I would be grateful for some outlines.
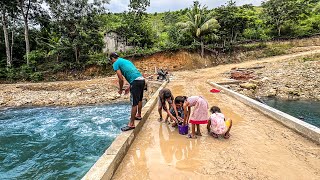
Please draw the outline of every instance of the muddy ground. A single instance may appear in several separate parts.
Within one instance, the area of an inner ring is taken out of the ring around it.
[[[267,63],[275,63],[298,56],[298,54],[293,55],[277,57],[235,64],[223,65],[211,68],[188,71],[175,72],[172,80],[167,87],[171,89],[175,96],[180,95],[202,95],[207,99],[210,106],[214,105],[219,106],[224,114],[233,120],[233,126],[231,130],[231,138],[226,140],[222,138],[216,139],[208,135],[205,125],[201,125],[202,136],[198,136],[197,139],[187,139],[185,135],[178,134],[178,130],[165,123],[161,123],[157,121],[158,113],[155,107],[115,174],[114,179],[229,179],[294,179],[299,180],[304,179],[313,180],[320,179],[320,147],[308,139],[285,127],[274,120],[248,107],[242,103],[222,93],[210,93],[209,91],[212,87],[205,82],[208,80],[219,82],[226,81],[225,73],[235,66],[244,67],[250,67],[262,62]],[[299,55],[305,55],[309,53],[303,53]]]

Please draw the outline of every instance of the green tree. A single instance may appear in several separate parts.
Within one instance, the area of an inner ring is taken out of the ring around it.
[[[131,12],[134,12],[140,14],[145,12],[147,7],[150,6],[150,0],[130,0],[130,2],[129,7]]]
[[[298,0],[300,1],[294,0],[268,0],[270,1],[263,2],[262,5],[264,14],[266,15],[267,23],[272,26],[275,26],[277,33],[278,36],[281,36],[281,30],[285,24],[289,21],[296,21],[300,18],[300,14],[307,13],[308,7],[308,2],[303,0]]]
[[[123,19],[122,20],[121,24],[123,24],[115,31],[118,33],[127,40],[129,44],[131,44],[135,46],[144,47],[150,47],[152,46],[154,42],[155,32],[152,31],[152,25],[151,23],[147,21],[147,15],[141,14],[143,15],[137,15],[136,13],[132,12],[126,12]]]
[[[130,0],[130,4],[129,5],[130,11],[128,12],[123,13],[123,17],[121,22],[121,26],[116,29],[116,32],[126,39],[127,42],[132,45],[142,47],[150,47],[152,46],[154,42],[154,38],[155,34],[152,29],[152,25],[151,22],[148,22],[148,15],[145,13],[146,9],[150,4],[150,0]]]
[[[40,5],[38,1],[39,0],[16,0],[18,5],[19,10],[23,18],[24,26],[25,43],[26,49],[26,53],[27,65],[29,65],[29,58],[30,48],[29,31],[29,17],[30,13],[32,10],[36,10],[36,7],[39,7]]]
[[[65,48],[64,55],[73,57],[77,65],[80,65],[81,60],[87,59],[89,54],[93,52],[101,52],[103,44],[102,39],[102,35],[99,31],[101,24],[101,22],[98,17],[101,14],[105,12],[103,4],[109,2],[106,0],[96,0],[91,3],[87,0],[69,0],[61,2],[58,0],[47,0],[55,26],[52,31],[60,35],[61,42],[64,42]],[[58,54],[61,56],[63,54]]]
[[[13,44],[14,43],[13,38],[14,31],[13,30],[13,26],[11,29],[12,34],[11,41],[12,44],[10,45],[9,35],[9,31],[8,29],[10,25],[9,19],[8,18],[14,19],[16,18],[16,14],[13,12],[16,11],[17,6],[15,1],[5,0],[4,0],[0,2],[1,21],[3,31],[4,33],[5,44],[6,52],[6,57],[7,61],[6,62],[6,66],[11,69],[12,63]]]
[[[235,1],[231,0],[227,2],[227,5],[224,5],[214,10],[213,14],[217,19],[221,27],[218,34],[221,38],[224,47],[232,45],[233,43],[237,41],[242,34],[251,19],[247,12],[248,11],[253,7],[249,5],[243,5],[245,6],[241,7],[236,6]]]
[[[218,21],[207,14],[206,7],[201,7],[200,3],[198,1],[194,1],[194,5],[191,7],[190,12],[187,13],[188,21],[184,23],[179,23],[178,26],[182,28],[185,31],[190,31],[195,40],[200,41],[201,49],[201,55],[203,58],[204,54],[204,44],[203,39],[205,35],[208,35],[213,33],[217,31],[220,27]]]

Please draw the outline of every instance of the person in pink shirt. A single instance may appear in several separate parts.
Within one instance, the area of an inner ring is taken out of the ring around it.
[[[216,106],[212,106],[210,110],[211,114],[212,113],[209,118],[207,126],[208,131],[213,137],[218,138],[220,134],[221,135],[224,135],[224,138],[227,139],[230,137],[230,133],[229,133],[232,126],[232,120],[230,119],[226,120],[224,114],[222,114],[220,108]]]
[[[201,96],[193,96],[189,97],[185,100],[183,105],[185,117],[184,115],[184,125],[189,122],[192,126],[192,130],[191,134],[188,134],[187,138],[196,138],[196,135],[201,136],[200,128],[200,124],[207,124],[208,120],[208,104],[206,100]],[[191,115],[191,107],[195,108],[194,109]],[[195,133],[195,126],[197,126],[197,133]]]

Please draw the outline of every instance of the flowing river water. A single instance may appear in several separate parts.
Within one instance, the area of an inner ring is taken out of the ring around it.
[[[130,111],[130,104],[114,104],[112,105],[84,106],[76,107],[47,107],[10,109],[0,110],[0,179],[81,179],[85,174],[110,145],[120,132],[120,127],[124,125],[128,122]]]

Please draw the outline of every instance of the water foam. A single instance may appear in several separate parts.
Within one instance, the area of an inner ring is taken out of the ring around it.
[[[127,124],[130,111],[130,104],[118,104],[114,105],[86,106],[66,108],[60,107],[29,108],[11,109],[0,111],[0,147],[4,150],[0,152],[0,177],[10,179],[44,179],[54,177],[60,179],[80,178],[84,175],[120,132],[120,127]]]

